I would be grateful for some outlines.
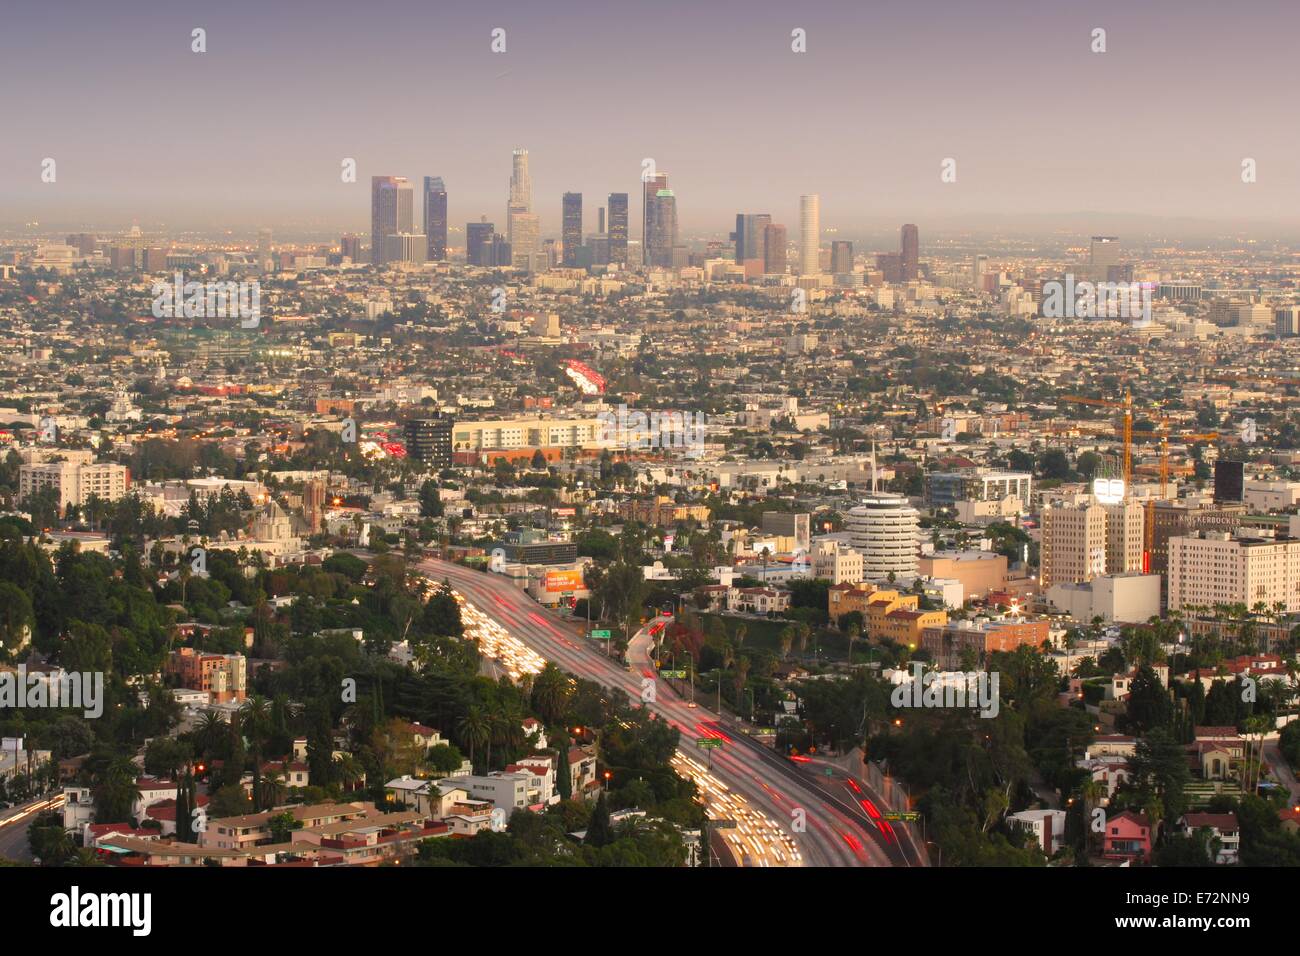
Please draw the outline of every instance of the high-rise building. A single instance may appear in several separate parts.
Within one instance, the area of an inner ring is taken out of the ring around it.
[[[772,223],[770,214],[742,214],[736,215],[736,227],[731,236],[735,246],[735,260],[738,265],[743,265],[748,262],[756,261],[765,263],[766,259],[765,249],[766,227]]]
[[[450,417],[441,415],[437,417],[408,420],[405,424],[406,447],[408,454],[423,464],[438,468],[450,467],[452,463],[452,437],[453,421]]]
[[[820,215],[819,196],[815,194],[801,196],[801,231],[800,254],[800,275],[815,275],[820,273]]]
[[[873,581],[886,578],[892,573],[896,576],[916,574],[918,561],[918,538],[919,514],[904,497],[884,494],[874,494],[865,498],[861,504],[850,509],[844,521],[844,529],[848,532],[852,546],[863,555],[863,580]]]
[[[512,152],[512,171],[507,210],[507,237],[514,248],[518,248],[513,231],[516,215],[532,213],[532,188],[529,164],[529,157],[527,149],[517,148]]]
[[[1090,278],[1095,282],[1102,282],[1109,281],[1110,268],[1119,264],[1120,244],[1118,237],[1110,236],[1093,236],[1091,240],[1090,255]]]
[[[1275,333],[1279,338],[1288,337],[1295,337],[1300,334],[1300,306],[1290,305],[1276,309],[1274,313],[1274,327]]]
[[[914,281],[919,278],[919,228],[914,224],[904,224],[901,229],[900,260],[901,280],[905,282]]]
[[[578,258],[578,251],[582,244],[582,228],[583,224],[582,203],[582,193],[567,192],[563,194],[562,207],[562,224],[563,264],[568,267],[576,266]]]
[[[511,214],[508,238],[511,247],[514,266],[530,272],[535,271],[539,268],[538,255],[541,249],[540,224],[539,218],[535,213],[516,211]]]
[[[654,196],[647,199],[647,213],[649,217],[647,228],[646,264],[653,268],[670,269],[674,267],[674,251],[677,245],[678,223],[675,193],[665,185],[654,191]],[[654,179],[667,183],[667,176],[659,176]]]
[[[495,224],[487,222],[485,218],[478,223],[471,222],[466,224],[467,248],[467,261],[468,265],[485,266],[490,264],[485,260],[486,251],[491,245],[495,230]]]
[[[1083,500],[1072,502],[1057,502],[1042,510],[1041,578],[1044,589],[1056,584],[1086,582],[1097,576],[1141,570],[1145,525],[1143,507],[1136,502],[1127,499],[1112,503],[1100,503],[1088,496]]]
[[[609,262],[626,266],[628,259],[628,193],[610,193],[608,199],[609,219],[608,217]]]
[[[258,230],[257,261],[258,271],[264,273],[275,271],[272,250],[272,229],[263,227]]]
[[[662,173],[643,179],[643,238],[642,243],[643,263],[649,267],[652,263],[652,249],[656,247],[657,240],[654,234],[657,223],[657,215],[656,204],[659,191],[668,189],[668,176]]]
[[[346,234],[341,237],[340,247],[342,256],[349,259],[355,264],[361,263],[362,259],[362,236],[354,234]]]
[[[972,272],[972,287],[976,292],[983,291],[984,283],[984,277],[987,271],[988,265],[988,255],[978,254],[973,257]]]
[[[834,240],[831,247],[831,273],[835,275],[847,275],[853,273],[853,246],[852,241]]]
[[[448,227],[447,211],[448,207],[446,187],[441,177],[424,177],[423,210],[424,233],[427,238],[427,261],[442,261],[446,259]]]
[[[785,225],[772,223],[765,226],[764,245],[765,258],[764,273],[770,275],[783,275],[788,272],[787,259],[787,229]]]
[[[384,253],[383,262],[388,263],[422,263],[426,261],[427,247],[426,237],[419,233],[395,233],[384,237]]]
[[[372,180],[372,225],[371,236],[372,262],[378,265],[385,263],[386,237],[390,235],[411,233],[413,229],[413,191],[406,177],[374,176]]]
[[[1168,543],[1168,609],[1174,612],[1190,605],[1206,608],[1239,605],[1252,608],[1261,603],[1270,610],[1279,603],[1288,614],[1300,610],[1300,540],[1235,537],[1226,532],[1205,531],[1192,535],[1171,538]]]

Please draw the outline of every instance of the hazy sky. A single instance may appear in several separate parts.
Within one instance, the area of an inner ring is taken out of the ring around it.
[[[484,214],[501,224],[514,146],[530,149],[537,212],[547,235],[558,233],[562,191],[585,193],[588,231],[608,191],[636,192],[644,156],[670,175],[684,231],[725,233],[737,211],[769,212],[796,235],[800,193],[820,192],[823,226],[849,230],[876,223],[997,225],[1086,212],[1123,223],[1145,216],[1262,224],[1300,221],[1300,134],[1296,120],[1298,4],[1293,0],[1248,2],[1023,0],[789,3],[785,0],[415,2],[64,2],[5,0],[0,42],[0,225],[115,228],[137,221],[146,229],[276,228],[368,231],[370,175],[444,176],[455,226]],[[344,157],[357,159],[358,182],[339,181]],[[208,53],[190,52],[194,27],[206,28]],[[490,52],[492,28],[506,29],[507,53]],[[957,183],[939,181],[944,157],[957,161]],[[1242,184],[1241,161],[1257,160],[1258,182]],[[1106,29],[1107,53],[1089,50],[1094,27]],[[57,182],[39,179],[45,156],[57,160]],[[790,51],[795,27],[807,32],[807,53]]]

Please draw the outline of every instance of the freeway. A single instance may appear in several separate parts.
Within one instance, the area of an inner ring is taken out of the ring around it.
[[[64,795],[60,793],[55,795],[38,798],[22,805],[0,812],[0,858],[18,862],[31,862],[33,858],[28,841],[28,828],[39,813],[48,810],[59,810],[64,804]]]
[[[678,729],[682,738],[675,767],[695,779],[710,805],[710,816],[736,824],[721,831],[746,865],[887,866],[895,863],[871,821],[851,803],[841,798],[757,744],[741,743],[720,726],[717,716],[676,696],[649,666],[641,665],[634,671],[603,653],[573,630],[572,625],[535,602],[502,577],[434,559],[423,559],[414,566],[435,583],[447,579],[463,599],[535,654],[577,677],[622,690]],[[695,740],[704,738],[720,739],[722,745],[705,754],[695,748]],[[519,667],[532,672],[537,667],[521,660]],[[638,645],[646,644],[645,631],[638,634]]]

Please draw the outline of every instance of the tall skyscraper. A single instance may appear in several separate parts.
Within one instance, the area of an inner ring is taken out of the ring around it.
[[[820,247],[820,227],[819,194],[801,196],[801,231],[800,254],[800,275],[815,275],[820,273],[819,251]]]
[[[424,179],[423,208],[424,232],[427,238],[427,260],[432,261],[442,261],[446,259],[447,239],[447,193],[442,177],[426,177]]]
[[[509,240],[512,252],[512,262],[515,268],[533,272],[541,268],[542,248],[539,217],[535,213],[516,212],[512,214],[510,231],[514,237]]]
[[[657,190],[650,207],[651,219],[651,228],[648,232],[647,265],[653,268],[670,269],[674,267],[674,251],[677,245],[678,231],[678,221],[675,195],[671,189],[665,187]]]
[[[643,230],[642,251],[644,264],[648,266],[652,263],[652,249],[655,244],[654,232],[657,220],[656,204],[659,191],[668,189],[668,178],[666,174],[658,174],[643,180]]]
[[[582,207],[582,193],[567,192],[563,194],[562,209],[563,264],[567,267],[577,266],[578,251],[582,244],[582,228],[583,224]]]
[[[491,264],[486,259],[495,231],[495,226],[484,219],[479,222],[471,222],[466,225],[467,249],[467,263],[471,265],[484,266]]]
[[[832,242],[831,253],[831,273],[835,275],[850,275],[853,271],[853,245],[851,241],[837,240]]]
[[[263,227],[258,230],[257,264],[260,272],[265,273],[274,271],[274,262],[272,252],[272,229]]]
[[[901,231],[901,255],[900,264],[902,282],[913,281],[919,279],[919,228],[914,224],[904,224]]]
[[[764,272],[770,275],[783,275],[788,272],[787,257],[787,229],[785,225],[772,223],[766,226],[764,232],[764,253],[765,257]]]
[[[628,255],[628,193],[610,193],[608,200],[609,217],[608,221],[609,251],[609,262],[627,265]]]
[[[385,261],[386,237],[390,235],[411,233],[413,222],[413,191],[406,177],[374,176],[372,180],[372,224],[371,237],[372,263],[381,264]]]
[[[735,244],[735,260],[738,265],[743,265],[748,261],[765,261],[765,231],[767,226],[771,224],[771,214],[736,214],[736,228],[731,237]]]
[[[517,214],[528,214],[532,212],[532,188],[529,164],[529,155],[527,149],[517,148],[512,152],[512,170],[507,211],[507,236],[513,246],[515,241],[513,232],[514,218]]]
[[[362,236],[354,234],[346,234],[341,237],[341,254],[344,258],[348,258],[355,264],[360,264],[362,261]]]
[[[1091,240],[1090,255],[1090,278],[1095,282],[1103,282],[1108,281],[1110,268],[1119,265],[1120,249],[1120,241],[1118,237],[1110,236],[1093,236]]]

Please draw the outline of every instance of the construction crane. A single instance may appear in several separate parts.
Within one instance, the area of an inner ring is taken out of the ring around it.
[[[1132,477],[1133,404],[1131,392],[1126,389],[1123,401],[1119,402],[1076,395],[1064,395],[1061,400],[1076,403],[1122,410],[1123,466],[1123,477],[1125,485],[1125,495],[1128,495]]]

